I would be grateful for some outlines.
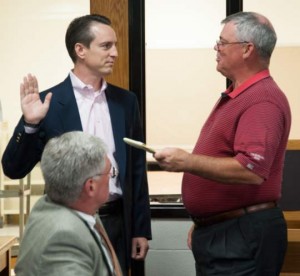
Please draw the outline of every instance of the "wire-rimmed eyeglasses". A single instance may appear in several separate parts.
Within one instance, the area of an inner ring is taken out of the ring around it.
[[[109,175],[111,179],[112,178],[113,179],[117,177],[119,173],[117,169],[118,168],[116,168],[113,166],[111,166],[111,168],[109,172],[105,173],[99,173],[91,176],[87,178],[84,182],[85,183],[88,179],[93,178],[97,176],[105,175]]]
[[[111,166],[111,168],[109,172],[107,173],[100,173],[93,176],[93,177],[96,176],[106,175],[110,175],[111,178],[115,178],[117,177],[119,173],[117,169],[118,168],[116,168],[113,166]]]
[[[223,47],[227,45],[242,44],[246,44],[250,42],[246,41],[241,41],[231,42],[227,42],[219,40],[216,41],[216,46],[217,50],[220,50],[220,47]]]

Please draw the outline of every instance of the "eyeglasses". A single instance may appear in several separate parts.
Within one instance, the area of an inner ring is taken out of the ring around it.
[[[117,177],[119,173],[117,169],[113,166],[111,166],[111,168],[109,172],[107,173],[99,173],[91,176],[87,178],[84,182],[85,183],[88,179],[93,178],[97,176],[106,175],[111,175],[109,176],[113,179]]]
[[[117,177],[119,173],[117,169],[113,166],[111,166],[111,170],[107,173],[100,173],[93,176],[93,177],[96,176],[106,175],[110,175],[111,178],[115,178]]]
[[[244,41],[230,42],[226,42],[219,40],[217,40],[216,43],[217,50],[220,50],[220,47],[223,47],[227,45],[241,44],[245,44],[249,43],[248,41]]]

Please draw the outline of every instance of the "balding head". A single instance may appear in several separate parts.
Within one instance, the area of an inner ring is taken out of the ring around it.
[[[253,43],[257,52],[258,56],[263,60],[268,63],[276,44],[277,38],[274,28],[270,21],[264,16],[258,13],[254,12],[240,12],[231,15],[225,18],[221,23],[226,24],[232,21],[236,27],[236,36],[239,41],[247,41]]]

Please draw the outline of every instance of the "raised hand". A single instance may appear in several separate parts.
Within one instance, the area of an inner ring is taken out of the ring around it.
[[[21,83],[20,88],[21,109],[24,116],[24,120],[28,123],[33,124],[38,124],[46,115],[49,109],[50,102],[51,100],[52,94],[50,91],[45,98],[44,103],[40,99],[38,86],[38,82],[35,76],[29,74],[23,78],[23,83]]]

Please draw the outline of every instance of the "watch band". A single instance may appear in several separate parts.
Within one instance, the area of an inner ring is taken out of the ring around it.
[[[38,128],[40,125],[40,123],[36,124],[27,123],[23,118],[24,125],[25,127]]]

